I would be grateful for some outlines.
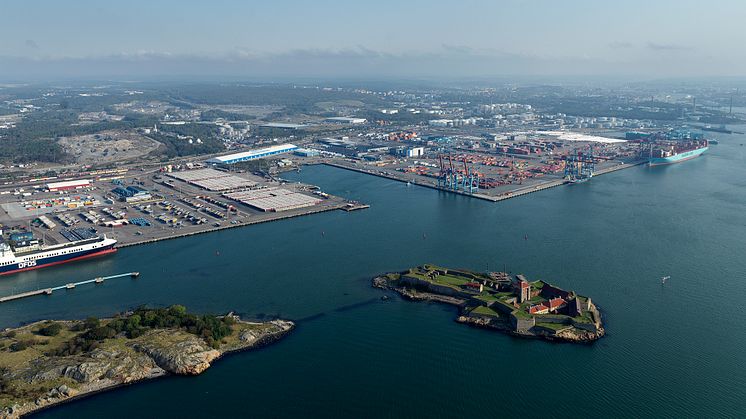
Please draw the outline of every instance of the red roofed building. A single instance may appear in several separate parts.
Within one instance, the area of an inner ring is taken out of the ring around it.
[[[76,189],[87,188],[91,186],[90,180],[74,180],[59,182],[52,183],[48,183],[47,186],[48,191],[53,192],[72,190]]]
[[[532,314],[548,314],[549,310],[549,308],[543,304],[537,304],[539,305],[534,305],[529,308],[529,313]]]
[[[555,312],[561,308],[567,306],[567,302],[562,298],[558,297],[557,298],[553,298],[548,300],[548,308],[550,312]]]

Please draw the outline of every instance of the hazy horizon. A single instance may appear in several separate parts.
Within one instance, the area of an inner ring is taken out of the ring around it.
[[[387,78],[483,78],[518,75],[527,76],[586,76],[649,79],[654,78],[739,77],[746,74],[746,57],[732,53],[739,50],[743,38],[727,28],[735,28],[746,15],[746,3],[724,0],[703,4],[691,0],[647,2],[636,0],[614,5],[590,1],[509,0],[498,2],[411,1],[404,4],[388,0],[363,5],[339,1],[302,2],[289,0],[255,4],[222,0],[208,4],[188,2],[136,0],[121,4],[78,1],[75,6],[49,1],[7,3],[0,34],[6,41],[0,45],[0,79],[5,81],[99,77],[250,77],[291,78],[302,77]]]

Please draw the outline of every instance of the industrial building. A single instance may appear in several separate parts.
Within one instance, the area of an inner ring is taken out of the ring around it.
[[[343,117],[331,117],[325,119],[325,122],[331,123],[342,124],[357,125],[355,124],[363,124],[367,122],[366,118]]]
[[[48,229],[54,229],[57,225],[49,219],[49,218],[44,215],[42,215],[37,218],[39,222],[43,225]]]
[[[132,185],[134,186],[121,187],[121,186],[114,189],[112,191],[120,200],[128,203],[148,200],[152,199],[152,194],[146,189]]]
[[[306,157],[316,157],[320,155],[320,154],[319,150],[311,149],[298,149],[294,151],[294,154],[299,156]]]
[[[253,150],[245,152],[231,154],[217,157],[207,160],[206,163],[211,164],[218,164],[222,165],[254,160],[266,157],[285,153],[292,152],[298,149],[298,147],[292,144],[284,144],[282,145],[277,145],[265,148]]]
[[[48,191],[53,192],[78,189],[90,187],[91,185],[90,180],[75,180],[59,182],[52,183],[48,183],[47,186]]]
[[[301,124],[283,123],[269,123],[261,125],[260,124],[260,128],[276,129],[289,130],[299,130],[309,127],[306,125]]]
[[[406,157],[420,157],[424,155],[424,148],[422,147],[412,147],[414,148],[410,148],[406,149],[405,153]]]
[[[207,190],[214,191],[226,191],[254,187],[257,183],[252,181],[227,173],[212,169],[201,169],[195,170],[169,173],[168,176],[175,178]]]
[[[224,196],[264,212],[276,212],[307,207],[315,205],[323,201],[320,199],[281,188],[272,187],[263,189],[224,194]]]
[[[423,147],[398,147],[389,150],[390,154],[398,156],[410,158],[415,157],[422,157],[425,151]]]

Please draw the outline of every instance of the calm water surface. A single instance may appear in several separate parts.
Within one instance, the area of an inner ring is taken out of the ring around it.
[[[46,411],[37,416],[87,418],[229,416],[281,417],[294,415],[334,417],[409,416],[456,417],[482,416],[567,417],[591,416],[678,417],[746,416],[746,329],[743,305],[746,300],[746,150],[744,137],[724,135],[705,157],[671,167],[641,167],[599,177],[585,184],[563,187],[495,204],[327,167],[312,167],[286,177],[320,185],[325,191],[372,204],[370,209],[352,213],[334,212],[120,250],[114,257],[13,276],[0,281],[0,294],[134,270],[142,272],[140,280],[121,279],[0,306],[0,328],[40,319],[104,316],[143,304],[158,306],[181,303],[198,312],[223,313],[232,310],[252,318],[282,317],[298,321],[298,329],[283,341],[266,349],[229,356],[198,377],[171,377],[124,388]],[[590,295],[606,315],[608,336],[590,347],[525,340],[455,324],[455,309],[435,304],[380,300],[381,291],[369,287],[372,275],[428,262],[480,270],[504,268]],[[664,274],[672,277],[664,287],[659,281]]]

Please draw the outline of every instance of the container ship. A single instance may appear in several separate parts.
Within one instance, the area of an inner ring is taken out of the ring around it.
[[[5,275],[67,263],[104,255],[116,252],[114,246],[118,241],[106,237],[105,235],[66,243],[47,246],[43,245],[29,233],[23,233],[19,236],[17,235],[8,243],[0,238],[0,275]]]
[[[673,142],[671,143],[659,144],[655,146],[651,145],[649,161],[649,166],[663,165],[677,163],[695,158],[708,150],[709,146],[707,139],[701,141]]]

